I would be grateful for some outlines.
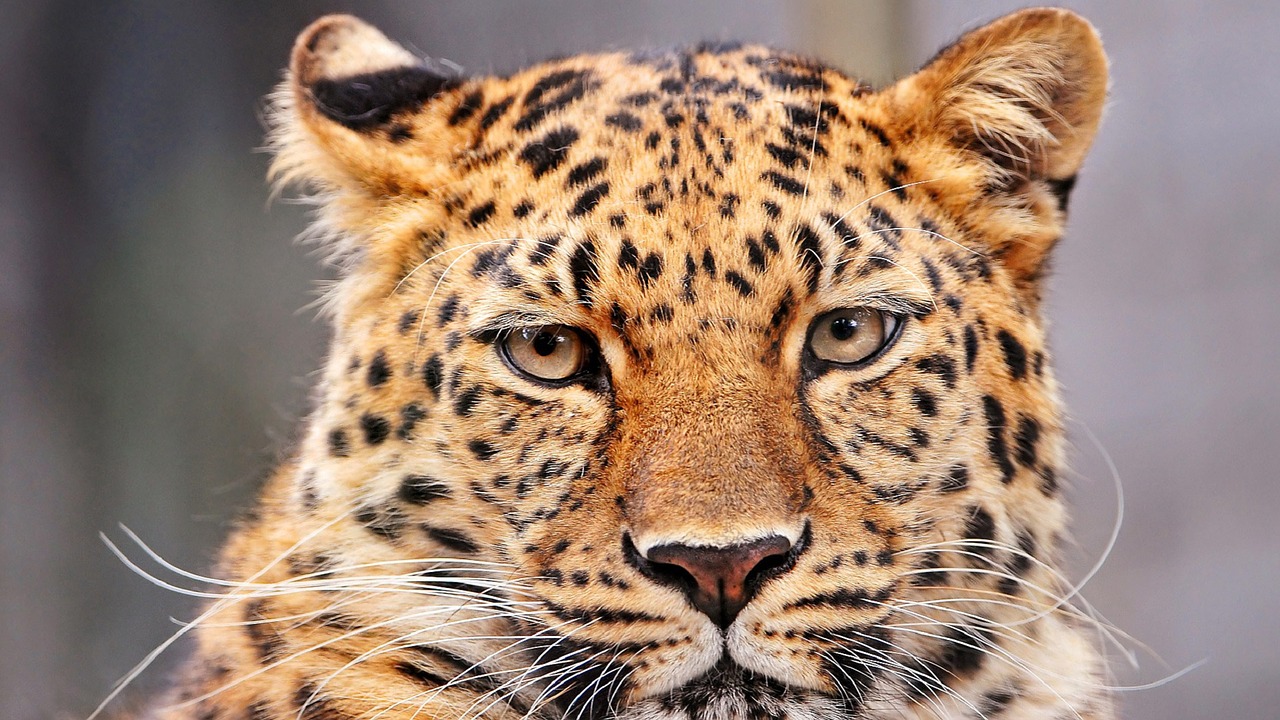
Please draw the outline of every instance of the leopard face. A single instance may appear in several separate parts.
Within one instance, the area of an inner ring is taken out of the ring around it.
[[[302,448],[269,484],[255,517],[233,536],[221,570],[253,584],[212,606],[181,706],[321,717],[782,718],[909,716],[1107,716],[1098,658],[1062,596],[1055,552],[1066,522],[1059,490],[1063,435],[1039,305],[1047,254],[1062,232],[1067,196],[1097,124],[1106,87],[1105,59],[1092,28],[1066,11],[1032,9],[967,35],[916,74],[879,92],[825,66],[757,46],[703,46],[675,53],[573,56],[506,77],[469,79],[438,72],[353,17],[325,17],[300,36],[273,121],[278,178],[308,186],[318,200],[318,233],[345,269],[331,297],[334,343]]]

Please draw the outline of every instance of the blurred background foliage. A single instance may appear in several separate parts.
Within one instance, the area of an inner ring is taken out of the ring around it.
[[[166,619],[192,617],[192,603],[132,575],[97,538],[123,522],[179,566],[203,570],[234,514],[278,455],[288,452],[326,343],[326,329],[307,306],[327,272],[290,240],[306,225],[301,207],[268,200],[259,113],[298,30],[325,11],[355,11],[423,54],[451,59],[472,72],[504,72],[549,55],[602,48],[671,45],[713,37],[760,40],[821,57],[879,83],[911,69],[963,29],[1015,8],[1018,2],[664,1],[420,2],[24,0],[0,6],[0,695],[0,718],[82,717],[125,671],[175,629]],[[1125,485],[1126,513],[1118,544],[1085,593],[1115,624],[1153,648],[1137,670],[1120,668],[1119,682],[1142,685],[1204,658],[1208,664],[1169,686],[1125,695],[1128,718],[1210,717],[1275,718],[1280,701],[1280,643],[1275,642],[1274,598],[1280,587],[1280,409],[1280,242],[1275,235],[1280,215],[1280,83],[1273,33],[1280,25],[1280,4],[1261,1],[1121,3],[1068,2],[1099,26],[1112,59],[1114,86],[1101,136],[1081,178],[1049,305],[1057,363],[1073,418],[1078,578],[1096,561],[1113,526],[1118,505],[1106,460],[1090,433],[1113,458]],[[164,681],[165,661],[139,687]]]

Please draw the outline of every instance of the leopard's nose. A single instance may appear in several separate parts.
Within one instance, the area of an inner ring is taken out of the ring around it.
[[[682,589],[693,605],[722,628],[727,628],[754,594],[763,580],[791,569],[800,547],[782,535],[771,535],[754,540],[726,546],[701,546],[681,544],[666,544],[653,547],[641,554],[634,549],[629,537],[624,539],[628,554],[638,567],[653,580]]]

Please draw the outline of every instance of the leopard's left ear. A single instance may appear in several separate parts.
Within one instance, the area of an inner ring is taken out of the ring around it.
[[[909,128],[916,137],[938,137],[981,165],[983,192],[996,204],[1003,204],[1045,230],[1039,237],[1023,237],[1006,246],[993,248],[1016,273],[1034,279],[1060,228],[1067,197],[1096,132],[1106,97],[1108,78],[1107,63],[1098,34],[1088,22],[1070,11],[1052,8],[1031,8],[1007,15],[958,39],[917,72],[886,91],[896,126]]]
[[[299,182],[309,184],[323,195],[358,194],[373,197],[400,194],[406,182],[430,186],[446,169],[444,159],[452,144],[446,119],[458,100],[453,96],[462,79],[440,67],[435,67],[396,44],[371,25],[349,15],[329,15],[314,22],[299,35],[293,49],[286,81],[274,97],[271,118],[271,146],[277,155],[271,172],[278,183]]]
[[[921,70],[894,86],[895,99],[919,128],[945,133],[960,145],[975,152],[1008,173],[1010,180],[1034,178],[1065,181],[1077,172],[1097,130],[1107,90],[1107,63],[1098,34],[1086,20],[1068,10],[1049,8],[1034,8],[1012,13],[966,35],[942,51]]]

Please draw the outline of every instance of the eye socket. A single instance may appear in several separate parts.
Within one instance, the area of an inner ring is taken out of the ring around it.
[[[500,342],[501,353],[513,368],[535,379],[550,382],[559,382],[571,378],[582,370],[588,358],[588,344],[580,332],[572,328],[556,325],[548,326],[519,328],[506,335]]]
[[[809,349],[818,360],[843,365],[853,365],[866,361],[879,353],[895,338],[901,322],[899,317],[881,310],[867,307],[855,307],[835,310],[822,315],[814,322],[809,335]]]

